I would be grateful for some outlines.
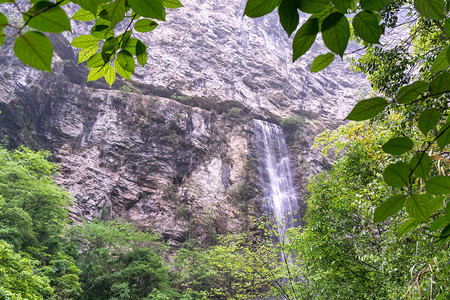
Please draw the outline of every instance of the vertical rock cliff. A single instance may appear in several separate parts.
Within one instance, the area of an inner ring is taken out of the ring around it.
[[[0,134],[8,136],[10,148],[22,144],[51,151],[54,159],[61,167],[61,175],[56,179],[71,192],[74,198],[72,216],[75,220],[119,217],[136,222],[144,228],[153,228],[161,232],[167,241],[175,245],[193,237],[203,242],[213,243],[216,234],[252,228],[246,215],[259,213],[257,179],[252,119],[256,118],[284,124],[294,166],[294,181],[298,193],[303,194],[307,176],[327,165],[318,154],[310,151],[314,135],[321,130],[337,126],[367,86],[361,76],[352,73],[345,62],[336,62],[324,72],[313,74],[309,73],[310,56],[291,64],[290,41],[279,25],[276,13],[256,20],[243,17],[245,1],[185,0],[185,7],[168,13],[166,22],[149,34],[137,34],[148,43],[150,60],[147,67],[138,70],[130,83],[120,79],[111,88],[104,82],[86,83],[87,71],[83,65],[76,65],[76,52],[68,46],[71,36],[52,38],[57,56],[54,61],[55,76],[27,68],[12,56],[11,44],[4,46],[0,53],[0,111]],[[320,42],[312,49],[311,53],[326,53]],[[82,34],[85,28],[73,23],[74,35]],[[293,117],[296,122],[287,122]]]

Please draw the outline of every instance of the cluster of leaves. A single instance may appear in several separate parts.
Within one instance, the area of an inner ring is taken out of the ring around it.
[[[71,44],[76,47],[81,49],[78,60],[79,63],[86,61],[89,69],[88,81],[104,78],[108,84],[112,85],[116,78],[116,72],[121,76],[129,80],[135,69],[135,58],[142,67],[147,63],[148,57],[146,44],[132,36],[133,31],[144,33],[154,30],[159,24],[154,20],[164,21],[166,14],[165,8],[173,9],[183,7],[179,0],[88,0],[78,0],[40,1],[30,0],[28,8],[24,10],[15,0],[1,0],[0,4],[11,3],[23,17],[24,24],[19,25],[11,23],[5,14],[0,13],[0,46],[4,43],[7,37],[15,38],[14,45],[14,53],[22,62],[39,70],[52,72],[53,47],[51,41],[41,32],[54,33],[61,33],[65,31],[71,31],[71,22],[62,6],[72,3],[82,7],[70,18],[73,20],[87,22],[95,21],[89,34],[76,37]],[[113,30],[122,30],[121,34],[116,34]],[[8,32],[3,32],[5,28],[9,28]]]

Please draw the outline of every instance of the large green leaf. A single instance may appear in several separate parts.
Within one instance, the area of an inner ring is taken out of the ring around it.
[[[310,18],[303,24],[297,32],[294,38],[292,46],[293,48],[293,63],[300,57],[304,54],[310,49],[314,42],[318,33],[319,25],[318,19],[314,18]]]
[[[0,12],[0,33],[7,25],[8,27],[8,18],[4,14]]]
[[[436,141],[441,150],[443,150],[450,142],[450,116],[449,116],[445,124],[444,123],[438,133]]]
[[[358,103],[355,106],[350,113],[345,119],[351,120],[358,121],[366,120],[374,117],[378,115],[389,103],[384,98],[378,97],[362,100]]]
[[[86,49],[91,48],[95,46],[98,46],[100,39],[97,38],[91,35],[82,35],[73,39],[71,43],[72,46],[77,48]]]
[[[152,18],[158,20],[165,21],[165,11],[162,0],[128,0],[128,2],[132,9],[138,14],[144,17]]]
[[[347,46],[350,36],[350,29],[348,21],[344,14],[338,12],[334,12],[324,19],[322,26],[322,37],[324,42],[328,49],[342,57]]]
[[[143,67],[147,62],[148,58],[147,47],[144,43],[139,40],[138,39],[136,46],[136,58],[139,64]]]
[[[449,62],[447,59],[447,54],[449,49],[450,51],[450,46],[447,46],[439,52],[433,63],[431,70],[433,72],[438,72],[443,70],[448,67],[450,63]]]
[[[125,16],[126,11],[125,8],[125,0],[115,0],[115,1],[109,4],[105,7],[104,8],[100,14],[100,18],[101,17],[111,22],[111,27],[114,28],[116,24],[123,20]]]
[[[155,21],[147,19],[141,19],[137,21],[134,27],[135,30],[139,32],[149,32],[155,29],[158,25]]]
[[[81,8],[73,15],[71,19],[79,21],[92,21],[96,19],[96,17],[93,13],[88,10]]]
[[[447,18],[444,24],[444,31],[449,38],[450,36],[450,18]]]
[[[104,61],[102,56],[100,53],[96,53],[87,60],[87,67],[90,68],[96,68],[101,67],[105,65],[105,61]]]
[[[437,175],[437,176],[431,178],[426,182],[425,189],[428,194],[433,195],[445,195],[450,194],[450,176],[441,175]]]
[[[98,5],[102,3],[108,2],[110,0],[71,0],[71,2],[72,2],[79,5],[83,8],[87,10],[88,10],[95,15],[97,14]]]
[[[46,36],[41,33],[34,31],[29,31],[24,34],[16,38],[14,45],[14,53],[22,62],[39,70],[47,71],[53,73],[51,68],[51,64],[53,55],[53,47],[51,42]]]
[[[431,210],[430,204],[426,196],[422,195],[412,195],[407,198],[406,201],[405,207],[408,214],[412,217],[419,221],[426,221],[429,217]]]
[[[410,165],[403,162],[397,162],[399,163],[391,164],[384,169],[383,175],[384,181],[389,185],[395,187],[400,187],[407,186],[409,183],[409,176],[411,172],[411,168]]]
[[[356,34],[365,41],[369,43],[379,43],[379,40],[383,31],[382,27],[378,23],[378,17],[373,13],[369,11],[360,11],[354,18],[352,23]]]
[[[448,224],[449,222],[445,216],[444,216],[435,220],[430,226],[429,230],[432,232],[437,230]]]
[[[126,43],[122,45],[122,50],[126,50],[127,51],[132,55],[136,55],[136,49],[138,41],[137,39],[133,38],[129,38],[126,42]]]
[[[407,152],[413,148],[414,144],[412,140],[406,137],[396,137],[398,138],[393,138],[391,139],[382,146],[382,150],[386,153],[387,153],[395,155],[399,155],[403,154]]]
[[[331,64],[334,60],[335,59],[335,55],[332,53],[328,53],[326,54],[317,56],[311,65],[310,70],[312,73],[321,71]]]
[[[374,216],[373,218],[374,222],[381,222],[385,220],[389,217],[396,214],[398,211],[402,209],[405,203],[406,197],[405,195],[396,195],[387,199],[385,202],[375,209]]]
[[[132,72],[126,70],[122,67],[118,61],[119,60],[115,60],[114,63],[114,67],[117,73],[122,77],[130,81]]]
[[[54,3],[41,1],[32,7],[27,13],[22,16],[25,22],[29,21],[28,26],[45,32],[60,33],[64,31],[71,31],[71,27],[70,20],[63,9],[58,6],[54,6]],[[29,15],[36,15],[30,19]]]
[[[431,130],[435,128],[439,121],[441,117],[441,113],[440,110],[434,109],[428,109],[421,113],[421,114],[418,121],[419,128],[421,132],[425,135]]]
[[[349,10],[352,10],[356,9],[355,2],[354,0],[334,0],[332,1],[336,9],[337,9],[343,13],[345,13]]]
[[[128,51],[124,50],[122,50],[117,54],[117,58],[116,59],[123,68],[124,69],[132,73],[134,72],[135,68],[135,61],[133,57]]]
[[[6,39],[6,37],[5,33],[0,32],[0,46],[1,46],[5,43]]]
[[[87,60],[96,53],[98,49],[98,45],[96,45],[89,48],[83,49],[78,53],[78,63],[79,63],[83,62]]]
[[[282,0],[282,1],[278,8],[278,12],[280,20],[280,22],[282,26],[288,35],[289,36],[294,32],[298,25],[299,21],[299,14],[297,8],[297,4],[296,0]]]
[[[410,164],[411,168],[414,170],[414,174],[418,177],[425,179],[427,178],[431,170],[432,166],[432,160],[429,155],[425,152],[419,152],[411,159]]]
[[[423,16],[430,19],[440,19],[443,17],[445,9],[445,5],[444,0],[414,0],[414,6],[419,13]]]
[[[397,232],[397,236],[400,237],[402,236],[411,230],[419,224],[420,224],[420,221],[416,220],[417,219],[412,218],[403,223],[400,227]]]
[[[329,0],[300,0],[302,1],[297,1],[298,8],[303,12],[311,14],[318,13],[330,8],[331,8],[331,4]]]
[[[116,72],[114,68],[108,64],[106,66],[106,71],[104,77],[105,77],[105,81],[110,85],[110,88],[114,82],[116,78]]]
[[[396,96],[396,98],[399,104],[403,104],[411,102],[415,100],[428,89],[429,85],[427,82],[423,81],[417,81],[409,85],[402,87],[399,91]]]
[[[391,2],[393,1],[391,0],[362,0],[361,3],[361,7],[365,10],[375,11],[379,10]]]
[[[281,0],[248,0],[244,11],[244,14],[252,18],[260,17],[265,15],[273,11],[281,2]]]
[[[178,0],[163,0],[163,5],[165,8],[174,9],[178,8],[183,7],[182,3]]]
[[[443,93],[448,92],[450,92],[450,73],[445,71],[434,79],[430,84],[430,91],[431,95],[435,96],[439,96]]]
[[[88,75],[87,80],[88,82],[97,80],[103,77],[106,73],[108,69],[105,64],[105,66],[94,68],[91,69]]]

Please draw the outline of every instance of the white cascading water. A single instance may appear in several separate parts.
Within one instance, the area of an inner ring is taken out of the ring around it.
[[[273,217],[277,228],[278,238],[280,242],[287,228],[294,226],[296,221],[296,217],[299,209],[298,205],[296,192],[294,188],[293,183],[290,166],[290,162],[284,135],[280,126],[267,122],[259,120],[253,120],[256,148],[258,155],[258,170],[263,196],[263,202],[266,208]]]

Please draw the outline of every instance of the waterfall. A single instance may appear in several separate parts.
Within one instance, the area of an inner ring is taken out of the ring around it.
[[[275,224],[277,228],[278,240],[281,241],[286,229],[295,225],[299,208],[298,205],[296,192],[294,188],[293,183],[290,166],[290,162],[283,132],[280,126],[260,120],[253,120],[253,124],[255,136],[255,143],[258,156],[258,166],[259,180],[263,195],[263,202],[266,209],[274,218]]]

